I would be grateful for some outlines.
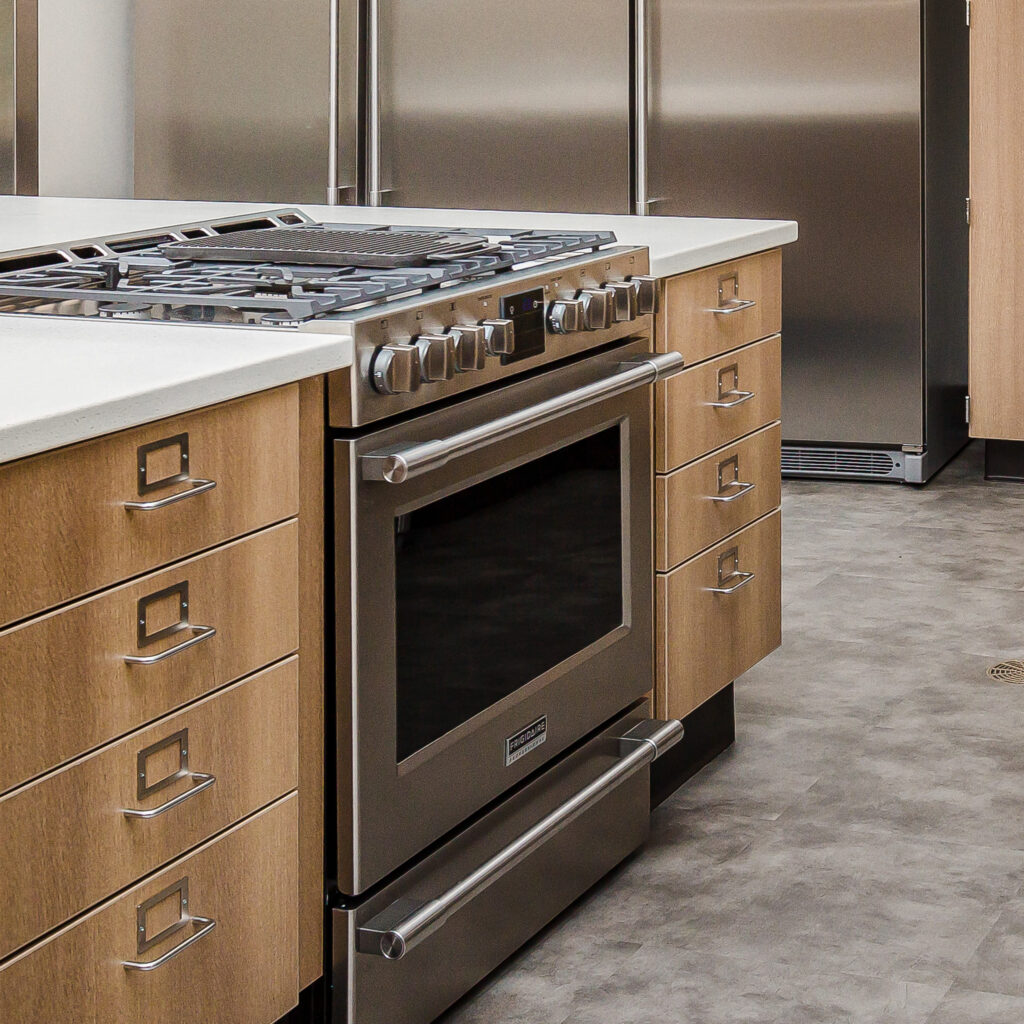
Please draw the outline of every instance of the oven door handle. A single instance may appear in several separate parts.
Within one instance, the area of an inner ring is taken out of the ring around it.
[[[527,857],[552,836],[581,815],[626,779],[648,765],[683,737],[683,724],[677,720],[648,720],[640,723],[619,739],[619,761],[503,848],[473,872],[437,897],[429,900],[399,899],[357,929],[357,952],[397,960],[444,925],[451,916]]]
[[[677,352],[641,355],[618,364],[614,373],[606,378],[444,439],[400,445],[362,455],[360,461],[362,479],[370,481],[381,481],[397,484],[442,467],[453,459],[470,453],[599,402],[674,375],[684,368],[683,356]]]

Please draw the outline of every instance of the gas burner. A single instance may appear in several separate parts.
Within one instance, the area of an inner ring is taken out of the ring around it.
[[[33,312],[33,302],[44,315],[94,315],[123,319],[148,318],[151,307],[162,307],[164,319],[295,326],[323,316],[501,274],[537,264],[588,253],[616,242],[612,232],[477,230],[301,222],[296,211],[280,210],[240,220],[193,225],[128,238],[91,240],[87,251],[99,254],[83,259],[71,254],[84,248],[77,244],[0,258],[0,300],[18,301],[19,312]]]

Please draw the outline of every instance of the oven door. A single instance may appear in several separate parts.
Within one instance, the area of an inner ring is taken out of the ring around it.
[[[361,893],[651,690],[653,684],[651,492],[652,379],[683,364],[676,354],[646,358],[651,343],[641,340],[363,437],[334,442],[336,595],[338,887],[345,894]]]

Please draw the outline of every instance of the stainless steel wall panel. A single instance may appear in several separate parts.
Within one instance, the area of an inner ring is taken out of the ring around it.
[[[629,213],[630,149],[630,0],[380,0],[381,176],[385,204],[399,206]]]
[[[332,0],[138,0],[135,6],[135,194],[140,198],[322,203],[327,200],[333,146],[331,104],[337,88],[332,83]],[[355,0],[338,0],[346,10],[354,9]]]
[[[10,194],[14,192],[15,124],[15,33],[14,0],[0,0],[0,194]]]
[[[923,444],[921,18],[918,0],[650,0],[649,188],[654,214],[794,219],[800,222],[800,241],[785,251],[783,432],[786,440],[890,445]]]

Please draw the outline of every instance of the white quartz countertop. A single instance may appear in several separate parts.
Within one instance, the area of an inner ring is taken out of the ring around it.
[[[126,322],[0,315],[0,463],[351,365],[351,344],[346,338],[329,334],[223,326]],[[648,246],[653,275],[669,276],[796,241],[798,228],[794,222],[394,208],[300,206],[315,219],[348,223],[525,228],[566,226],[615,231],[620,243]],[[33,198],[0,196],[0,252],[160,227],[291,205]]]

